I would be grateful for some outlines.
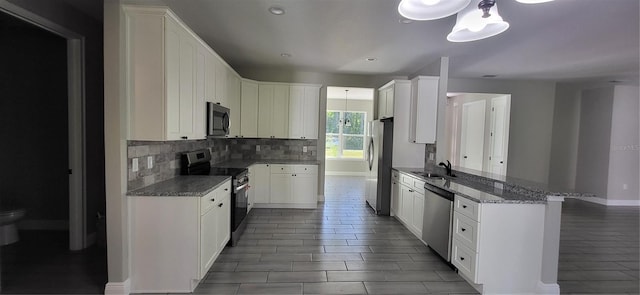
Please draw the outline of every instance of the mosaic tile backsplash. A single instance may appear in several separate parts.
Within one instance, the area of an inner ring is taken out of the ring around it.
[[[229,160],[277,159],[282,160],[317,160],[317,140],[307,139],[273,139],[217,138],[215,139],[180,141],[128,141],[128,190],[133,190],[172,178],[180,174],[180,155],[185,152],[209,148],[211,149],[212,158],[211,165]],[[132,172],[132,165],[134,157],[138,159],[138,171]],[[150,155],[153,159],[153,167],[149,169],[147,163],[147,159]]]

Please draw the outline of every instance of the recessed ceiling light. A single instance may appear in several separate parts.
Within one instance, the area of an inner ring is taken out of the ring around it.
[[[371,62],[378,60],[375,58],[369,57],[371,58],[366,58],[366,61]]]
[[[486,78],[494,78],[498,76],[494,74],[486,74],[488,75],[484,75],[481,77]]]
[[[275,15],[281,15],[285,14],[285,12],[284,8],[276,6],[272,6],[268,8],[269,12]]]
[[[403,18],[398,20],[399,22],[400,23],[405,24],[409,24],[413,22],[414,21],[409,19]]]
[[[287,58],[291,57],[291,54],[287,53],[281,53],[281,57],[283,57]]]

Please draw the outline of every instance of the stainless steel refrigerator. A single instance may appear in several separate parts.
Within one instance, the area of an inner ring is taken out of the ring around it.
[[[369,169],[366,181],[366,201],[377,215],[390,215],[391,175],[393,148],[393,118],[387,118],[381,120],[369,121],[367,125],[367,152],[366,157]]]

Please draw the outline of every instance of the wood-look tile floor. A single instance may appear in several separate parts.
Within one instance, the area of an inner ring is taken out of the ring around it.
[[[639,259],[640,209],[636,207],[609,207],[568,198],[563,204],[561,227],[561,234],[558,277],[561,293],[572,294],[639,294]]]
[[[363,177],[340,177],[328,176],[325,188],[325,203],[313,210],[291,209],[254,209],[249,216],[247,229],[241,238],[237,247],[225,248],[207,276],[194,293],[205,294],[478,294],[474,289],[394,218],[374,215],[364,202],[365,184]]]

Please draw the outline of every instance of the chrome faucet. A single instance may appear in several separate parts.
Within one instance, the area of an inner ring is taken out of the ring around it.
[[[449,176],[453,176],[452,171],[452,166],[449,160],[445,160],[447,161],[446,165],[444,162],[441,162],[437,165],[442,166],[446,169],[446,175]]]

